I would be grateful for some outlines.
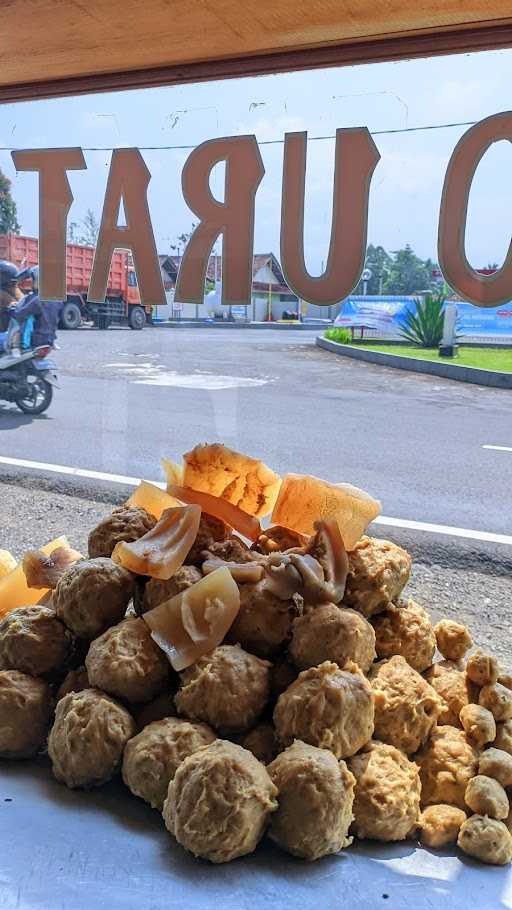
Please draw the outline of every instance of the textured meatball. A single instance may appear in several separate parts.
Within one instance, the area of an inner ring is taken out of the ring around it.
[[[499,676],[497,681],[508,689],[512,690],[512,674],[504,672],[500,672]]]
[[[296,740],[270,764],[268,772],[278,791],[279,801],[278,810],[272,815],[269,837],[282,848],[293,855],[309,860],[315,860],[327,855],[336,853],[351,843],[348,833],[351,822],[355,780],[344,761],[338,761],[331,752]]]
[[[474,813],[487,816],[501,820],[507,818],[509,811],[509,803],[507,795],[503,786],[497,781],[490,777],[480,774],[478,774],[468,782],[465,793],[465,801],[468,806]]]
[[[122,772],[123,780],[135,796],[139,796],[155,808],[161,811],[168,791],[168,787],[182,761],[197,750],[212,743],[216,738],[212,730],[206,725],[193,723],[174,717],[168,717],[149,724],[127,743],[123,757]]]
[[[274,722],[279,738],[283,744],[291,744],[295,738],[313,745],[329,749],[340,759],[352,755],[368,742],[372,735],[374,722],[374,703],[372,689],[368,681],[354,664],[348,664],[345,669],[340,669],[336,664],[326,661],[319,666],[301,672],[295,682],[279,697],[274,712]]]
[[[230,742],[219,740],[192,754],[181,763],[169,787],[163,810],[165,825],[181,845],[194,854],[216,863],[223,863],[254,851],[266,827],[270,814],[277,809],[277,790],[263,765],[247,750]]]
[[[354,807],[354,823],[352,829],[358,838],[363,839],[367,838],[382,841],[398,841],[406,839],[416,825],[420,803],[420,782],[417,765],[412,762],[400,751],[393,746],[373,741],[349,761],[349,767],[356,779]]]
[[[56,696],[57,701],[72,692],[79,692],[91,687],[85,667],[80,667],[75,670],[71,670],[67,673],[58,690]]]
[[[371,682],[375,697],[375,737],[402,750],[407,754],[416,752],[427,739],[437,722],[440,707],[439,698],[432,688],[407,662],[403,656],[395,656],[376,665],[371,675]]]
[[[419,822],[420,840],[423,845],[433,848],[437,848],[457,843],[459,831],[467,816],[463,810],[447,804],[439,804],[426,807],[421,814]]]
[[[368,617],[383,610],[391,603],[398,599],[410,576],[411,558],[407,552],[388,540],[362,536],[352,551],[348,553],[349,569],[343,601],[346,606],[352,607]]]
[[[497,659],[493,656],[485,654],[478,648],[468,659],[466,666],[466,673],[469,679],[476,685],[480,687],[488,685],[494,685],[497,681],[499,672]]]
[[[118,542],[132,542],[139,539],[155,526],[157,519],[143,508],[131,505],[126,505],[117,508],[94,528],[89,535],[88,542],[88,553],[90,558],[103,557],[110,557]]]
[[[496,721],[504,721],[512,719],[512,691],[499,683],[495,683],[483,687],[480,691],[479,700],[479,704],[491,711]]]
[[[480,815],[473,815],[463,823],[460,830],[457,843],[462,851],[488,864],[503,865],[512,862],[512,836],[503,822]]]
[[[282,600],[266,587],[265,580],[254,584],[244,584],[240,586],[240,609],[229,633],[229,640],[240,644],[249,651],[265,658],[277,655],[290,640],[293,620],[297,610],[293,600]]]
[[[375,634],[372,627],[360,613],[351,609],[344,609],[330,603],[311,608],[294,620],[289,653],[296,666],[301,670],[316,666],[325,661],[332,661],[342,668],[348,660],[354,661],[364,673],[368,671],[375,657]]]
[[[58,617],[77,635],[90,640],[94,639],[109,627],[122,619],[129,601],[134,591],[134,575],[108,558],[97,558],[77,562],[67,570],[61,578],[54,592],[53,603]]]
[[[1,670],[0,675],[0,758],[26,758],[36,753],[45,742],[49,725],[52,705],[50,688],[43,680],[26,675],[16,670]]]
[[[429,741],[415,757],[420,769],[422,788],[421,795],[422,805],[445,803],[465,809],[465,791],[469,780],[476,775],[478,766],[478,750],[468,739],[463,731],[444,724],[434,730]]]
[[[113,699],[96,689],[90,688],[77,693],[73,692],[65,696],[57,704],[55,719],[48,741],[48,752],[56,779],[64,783],[70,788],[87,788],[101,785],[112,777],[120,765],[125,745],[135,733],[135,723],[128,711]]]
[[[175,689],[173,690],[166,690],[148,703],[144,704],[135,711],[135,715],[138,726],[142,729],[148,724],[158,720],[176,715],[176,708],[174,703]]]
[[[238,646],[223,645],[206,654],[181,674],[181,686],[174,698],[178,712],[191,719],[206,722],[218,730],[231,731],[244,731],[252,728],[266,706],[269,696],[269,663],[245,651]]]
[[[203,512],[201,516],[198,532],[194,543],[185,560],[187,564],[196,564],[200,566],[204,559],[204,551],[208,550],[216,543],[222,542],[231,537],[231,530],[222,520]]]
[[[474,704],[468,704],[460,711],[460,720],[463,728],[468,736],[476,745],[481,747],[495,739],[496,733],[496,724],[492,713],[485,708]]]
[[[187,589],[197,582],[203,577],[200,571],[195,566],[183,565],[169,580],[162,580],[154,578],[148,580],[144,588],[140,612],[142,613],[146,612]]]
[[[64,664],[70,652],[71,634],[57,618],[54,610],[47,606],[36,605],[17,608],[9,612],[0,623],[0,669],[15,669],[34,676],[38,676],[56,671]]]
[[[436,646],[436,641],[429,615],[425,610],[411,599],[407,601],[389,605],[384,613],[379,614],[372,622],[375,631],[376,641],[376,651],[379,658],[387,658],[397,655],[403,656],[410,665],[418,672],[422,672],[431,665]]]
[[[274,726],[270,723],[260,723],[245,735],[241,741],[241,745],[248,750],[261,762],[266,765],[270,764],[275,758],[279,751],[276,733]]]
[[[495,779],[504,787],[512,787],[512,755],[498,748],[489,748],[484,751],[480,757],[478,769],[478,773]]]
[[[504,751],[512,755],[512,720],[509,720],[502,723],[498,723],[496,726],[497,730],[495,739],[493,743],[494,747]]]
[[[161,691],[168,681],[170,674],[169,663],[164,653],[152,639],[149,628],[142,618],[131,617],[110,628],[91,643],[86,659],[86,667],[91,686],[101,689],[112,695],[135,703],[148,701]]]
[[[436,624],[434,630],[438,649],[445,659],[457,661],[463,658],[466,653],[472,646],[473,642],[470,634],[467,628],[463,625],[448,619],[444,619]]]
[[[439,724],[457,726],[461,726],[460,713],[463,708],[470,703],[477,701],[478,693],[474,685],[456,663],[448,661],[442,661],[435,664],[426,671],[424,675],[429,684],[434,688],[441,700],[441,708],[438,719]]]

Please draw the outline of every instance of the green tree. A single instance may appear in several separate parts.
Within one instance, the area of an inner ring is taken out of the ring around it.
[[[97,218],[93,210],[89,208],[81,222],[70,222],[67,227],[67,242],[88,246],[96,246],[100,226]]]
[[[11,233],[19,234],[20,230],[20,226],[17,219],[17,209],[16,204],[11,195],[11,181],[0,169],[0,234]]]
[[[385,283],[386,277],[390,269],[392,262],[392,258],[382,246],[376,246],[368,244],[365,262],[365,268],[367,268],[372,272],[372,276],[367,283],[366,289],[367,295],[377,295],[382,293]],[[362,293],[362,282],[359,283],[357,293]]]
[[[389,294],[397,294],[410,295],[430,288],[432,284],[432,271],[435,264],[429,259],[423,261],[416,255],[410,245],[406,244],[403,249],[393,251],[391,264],[384,283],[385,292]]]

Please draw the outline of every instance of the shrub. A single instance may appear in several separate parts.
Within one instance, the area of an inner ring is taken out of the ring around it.
[[[334,327],[325,331],[325,338],[332,341],[342,344],[346,344],[350,343],[352,339],[350,331],[348,329],[341,327]]]
[[[429,292],[425,296],[423,300],[417,299],[416,311],[408,310],[404,316],[402,322],[401,336],[408,341],[425,348],[437,348],[441,342],[443,331],[445,296],[441,294],[433,294]]]

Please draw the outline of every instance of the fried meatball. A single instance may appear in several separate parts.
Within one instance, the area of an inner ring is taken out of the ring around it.
[[[200,571],[195,566],[187,565],[183,565],[169,580],[162,580],[154,578],[150,579],[145,585],[142,597],[141,607],[139,613],[147,612],[162,603],[187,589],[197,582],[203,577]]]
[[[402,601],[397,604],[390,604],[385,611],[377,616],[372,622],[376,638],[376,651],[379,658],[387,658],[397,655],[403,656],[410,665],[418,672],[422,672],[430,666],[435,652],[436,642],[430,618],[427,612],[410,598],[406,603]]]
[[[497,659],[493,655],[488,655],[477,649],[468,659],[466,666],[466,673],[469,679],[476,685],[480,687],[488,685],[494,685],[497,681],[499,672]]]
[[[0,675],[0,757],[14,759],[26,758],[35,754],[45,742],[50,720],[52,704],[50,687],[42,680],[25,674],[16,670],[1,670]]]
[[[148,626],[142,618],[131,617],[110,628],[91,643],[86,659],[86,666],[91,686],[101,689],[114,696],[135,703],[150,701],[157,694],[161,691],[169,679],[170,673],[169,663],[164,653],[153,640]]]
[[[469,808],[476,814],[484,815],[501,820],[507,818],[509,811],[509,803],[507,795],[503,786],[497,781],[490,777],[480,774],[478,774],[468,782],[465,793],[465,801]]]
[[[479,704],[491,711],[496,721],[504,721],[512,719],[512,691],[508,689],[504,686],[497,682],[494,684],[484,686],[480,691],[479,700]]]
[[[134,591],[134,576],[127,570],[107,558],[97,558],[77,562],[66,571],[59,581],[54,593],[53,602],[57,615],[76,635],[91,640],[95,638],[109,627],[122,619],[129,601]]]
[[[181,686],[176,695],[175,701],[178,712],[193,720],[202,721],[221,731],[244,731],[253,727],[268,702],[270,685],[269,674],[270,664],[236,646],[223,645],[206,654],[181,674]]]
[[[270,814],[277,809],[277,790],[264,767],[248,750],[228,741],[218,740],[207,747],[193,753],[180,764],[170,785],[163,809],[163,816],[166,827],[182,846],[194,854],[215,863],[223,863],[254,851],[266,827]]]
[[[420,803],[420,782],[417,765],[408,759],[401,751],[390,745],[374,741],[370,741],[361,752],[349,760],[349,767],[355,778],[354,822],[352,830],[358,838],[385,841],[397,841],[404,840],[416,826]]]
[[[353,841],[347,836],[351,822],[355,779],[343,760],[338,761],[331,752],[296,740],[269,765],[268,772],[278,791],[279,803],[277,811],[272,815],[269,837],[282,848],[293,855],[309,860],[315,860],[327,855],[337,853]]]
[[[426,807],[421,814],[419,820],[420,840],[423,845],[433,848],[438,848],[458,843],[457,839],[461,826],[466,820],[466,812],[456,807],[445,804],[439,804]]]
[[[457,661],[463,658],[466,653],[472,646],[473,642],[470,634],[467,628],[463,625],[448,619],[444,619],[436,624],[434,630],[438,649],[444,658],[453,661]]]
[[[291,744],[294,739],[331,750],[337,758],[344,758],[352,755],[368,742],[372,735],[374,722],[374,702],[372,689],[368,681],[356,666],[349,663],[345,669],[340,669],[336,664],[326,661],[319,666],[301,672],[295,682],[279,697],[274,712],[274,722],[280,741],[285,745]]]
[[[365,674],[369,669],[375,657],[375,634],[372,627],[360,613],[351,609],[344,609],[329,603],[312,607],[293,621],[292,638],[289,648],[289,653],[296,666],[301,670],[316,666],[325,661],[332,661],[342,668],[348,660],[353,660]]]
[[[182,761],[197,750],[212,743],[217,737],[207,725],[193,723],[174,717],[168,717],[149,724],[127,743],[123,756],[122,773],[124,782],[134,795],[142,798],[153,807],[162,811],[169,785]]]
[[[500,749],[491,747],[484,751],[480,757],[478,771],[478,773],[495,779],[504,787],[512,787],[512,755]]]
[[[460,849],[467,854],[489,864],[506,865],[512,861],[512,836],[503,822],[480,815],[473,815],[462,824],[457,842]]]
[[[376,664],[371,674],[371,682],[375,697],[375,738],[394,746],[408,754],[415,753],[427,739],[437,722],[440,707],[439,698],[432,688],[407,662],[403,656],[396,656]]]
[[[142,507],[130,505],[125,505],[115,509],[90,532],[88,540],[88,550],[89,558],[104,557],[110,557],[118,542],[132,542],[139,539],[155,526],[156,518]]]
[[[174,702],[174,698],[176,689],[172,690],[167,690],[163,692],[154,699],[148,703],[143,705],[136,710],[134,708],[135,717],[138,725],[141,729],[152,722],[176,715],[176,708]]]
[[[437,662],[425,672],[424,676],[428,683],[434,688],[441,700],[441,708],[438,719],[439,723],[443,725],[461,726],[460,713],[465,706],[476,701],[478,693],[474,685],[456,663],[448,661]]]
[[[69,693],[57,703],[55,721],[48,738],[48,753],[51,760],[54,776],[70,788],[88,788],[101,785],[110,779],[120,766],[125,745],[136,732],[134,720],[125,708],[101,691],[92,688],[77,692]]]
[[[34,605],[13,609],[0,622],[0,669],[15,669],[33,676],[39,676],[56,671],[64,664],[70,652],[71,644],[71,634],[57,618],[55,611],[48,606]]]
[[[270,764],[276,757],[279,751],[275,727],[270,723],[264,722],[259,724],[246,734],[241,741],[241,745],[248,750],[261,762],[266,765]]]
[[[58,701],[66,695],[72,692],[79,692],[91,687],[85,667],[81,667],[75,670],[71,670],[67,673],[58,690],[57,689],[56,700]]]
[[[240,644],[249,651],[261,657],[272,657],[282,651],[291,638],[292,624],[297,609],[293,600],[282,600],[267,588],[265,581],[252,584],[244,584],[240,586],[240,609],[228,635],[229,641]]]
[[[220,519],[212,516],[206,513],[202,513],[198,531],[195,541],[188,554],[185,561],[188,564],[195,564],[200,566],[204,560],[203,552],[209,550],[212,545],[227,540],[231,535],[231,529]]]
[[[496,736],[493,745],[494,747],[504,751],[511,755],[512,755],[512,720],[509,720],[502,723],[497,723],[496,727],[497,729]]]
[[[493,715],[487,709],[475,704],[468,704],[460,711],[460,720],[463,728],[468,736],[477,746],[482,747],[487,743],[494,741],[496,734],[496,724]]]
[[[445,803],[465,809],[465,791],[469,780],[476,775],[478,766],[478,750],[468,739],[463,731],[448,725],[444,725],[436,728],[432,733],[429,741],[415,757],[415,761],[419,764],[422,787],[421,795],[422,805]]]
[[[344,605],[354,608],[367,617],[382,611],[391,603],[398,599],[410,576],[411,558],[406,551],[387,540],[363,536],[358,542],[353,550],[348,553],[349,569],[343,601]]]

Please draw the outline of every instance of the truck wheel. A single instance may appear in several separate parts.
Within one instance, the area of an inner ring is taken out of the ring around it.
[[[64,304],[61,315],[61,325],[63,329],[76,329],[80,327],[82,319],[79,306],[74,302],[68,302]]]
[[[144,328],[146,321],[146,315],[144,309],[140,306],[134,306],[130,308],[128,322],[129,320],[129,325],[132,330],[141,330]]]

